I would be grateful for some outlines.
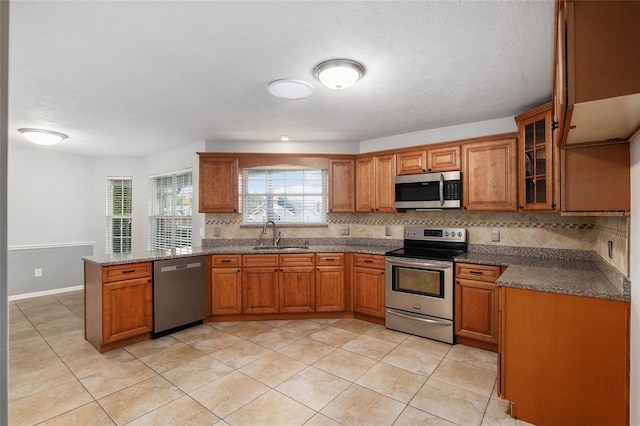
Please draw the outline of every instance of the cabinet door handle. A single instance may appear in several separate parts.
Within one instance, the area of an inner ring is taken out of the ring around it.
[[[333,258],[327,258],[324,260],[329,261],[334,261],[337,259]]]
[[[481,275],[484,273],[481,271],[474,271],[473,270],[469,271],[470,274],[477,275]]]
[[[232,261],[229,259],[223,259],[222,258],[221,263],[229,263]]]
[[[128,274],[136,272],[135,269],[131,269],[133,270],[126,270],[122,271],[122,274]]]
[[[367,263],[373,263],[373,260],[369,259],[365,259],[364,262]]]

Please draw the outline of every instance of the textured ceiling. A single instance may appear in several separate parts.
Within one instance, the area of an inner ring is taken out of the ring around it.
[[[286,134],[294,141],[356,141],[440,127],[512,116],[550,99],[552,82],[553,28],[553,0],[539,1],[417,1],[352,2],[296,1],[275,2],[169,1],[12,1],[10,14],[9,123],[11,144],[27,144],[14,128],[39,127],[67,133],[70,138],[50,150],[96,156],[140,156],[199,141],[273,141]],[[349,90],[338,92],[323,88],[311,73],[315,65],[331,58],[350,58],[365,64],[366,76]],[[281,78],[303,79],[316,87],[312,97],[293,101],[275,98],[268,93],[266,83]]]

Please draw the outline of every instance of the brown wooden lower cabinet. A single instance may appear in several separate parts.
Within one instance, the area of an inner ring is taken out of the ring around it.
[[[85,338],[102,353],[109,350],[139,341],[148,339],[153,328],[152,281],[152,262],[146,262],[102,267],[85,261]]]
[[[356,314],[363,314],[384,321],[385,313],[385,285],[384,256],[365,254],[354,254],[353,283],[353,309]]]
[[[242,263],[241,255],[212,255],[211,282],[211,307],[213,315],[217,315],[242,314],[242,271],[241,267]]]
[[[315,312],[315,269],[312,265],[307,267],[291,267],[281,268],[279,281],[280,289],[280,299],[279,312],[285,313],[288,312]]]
[[[316,255],[316,301],[315,312],[340,312],[345,310],[345,255],[342,253],[325,253]]]
[[[500,373],[502,397],[512,402],[512,413],[516,418],[538,425],[628,425],[629,418],[629,303],[625,302],[511,288],[502,288],[502,332]]]
[[[498,351],[499,337],[499,305],[498,288],[495,283],[501,272],[501,268],[497,266],[456,263],[455,296],[455,329],[456,343],[462,344],[496,352]]]

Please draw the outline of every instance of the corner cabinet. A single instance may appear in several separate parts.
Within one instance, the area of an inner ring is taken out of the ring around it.
[[[517,211],[517,156],[516,137],[504,139],[466,143],[462,145],[462,172],[463,210],[468,211]]]
[[[396,165],[396,158],[395,154],[387,154],[389,155],[369,156],[356,158],[356,212],[395,212],[395,187]]]
[[[557,158],[554,149],[552,134],[551,101],[539,107],[515,117],[518,127],[518,166],[520,179],[518,184],[519,194],[519,209],[526,211],[536,211],[555,210],[557,206],[554,189],[557,177],[554,171],[554,162]]]
[[[148,339],[153,328],[152,283],[152,262],[146,262],[102,267],[85,261],[85,337],[98,351],[103,352],[137,342]]]
[[[205,153],[199,153],[199,213],[238,213],[238,158],[234,157],[222,157],[215,155],[209,155]]]
[[[556,52],[555,57],[556,64],[554,97],[560,113],[558,120],[562,130],[561,147],[576,144],[617,139],[630,139],[640,125],[640,79],[638,75],[640,60],[638,49],[640,37],[640,2],[634,0],[626,1],[565,1],[557,2]]]
[[[545,425],[629,425],[629,303],[627,302],[504,287],[501,289],[502,323],[502,334],[500,362],[501,397],[512,402],[511,413],[515,418],[531,423]]]
[[[499,333],[499,295],[498,288],[495,282],[501,273],[501,268],[497,266],[456,263],[455,298],[455,329],[456,343],[492,351],[498,353]]]
[[[630,142],[626,142],[604,144],[591,146],[568,146],[563,151],[562,172],[562,215],[613,215],[624,216],[630,213],[631,182],[630,169]]]

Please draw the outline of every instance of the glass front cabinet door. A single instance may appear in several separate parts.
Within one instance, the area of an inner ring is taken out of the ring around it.
[[[556,209],[554,189],[554,158],[552,136],[551,103],[548,103],[515,117],[518,127],[519,199],[519,209],[540,211]]]

